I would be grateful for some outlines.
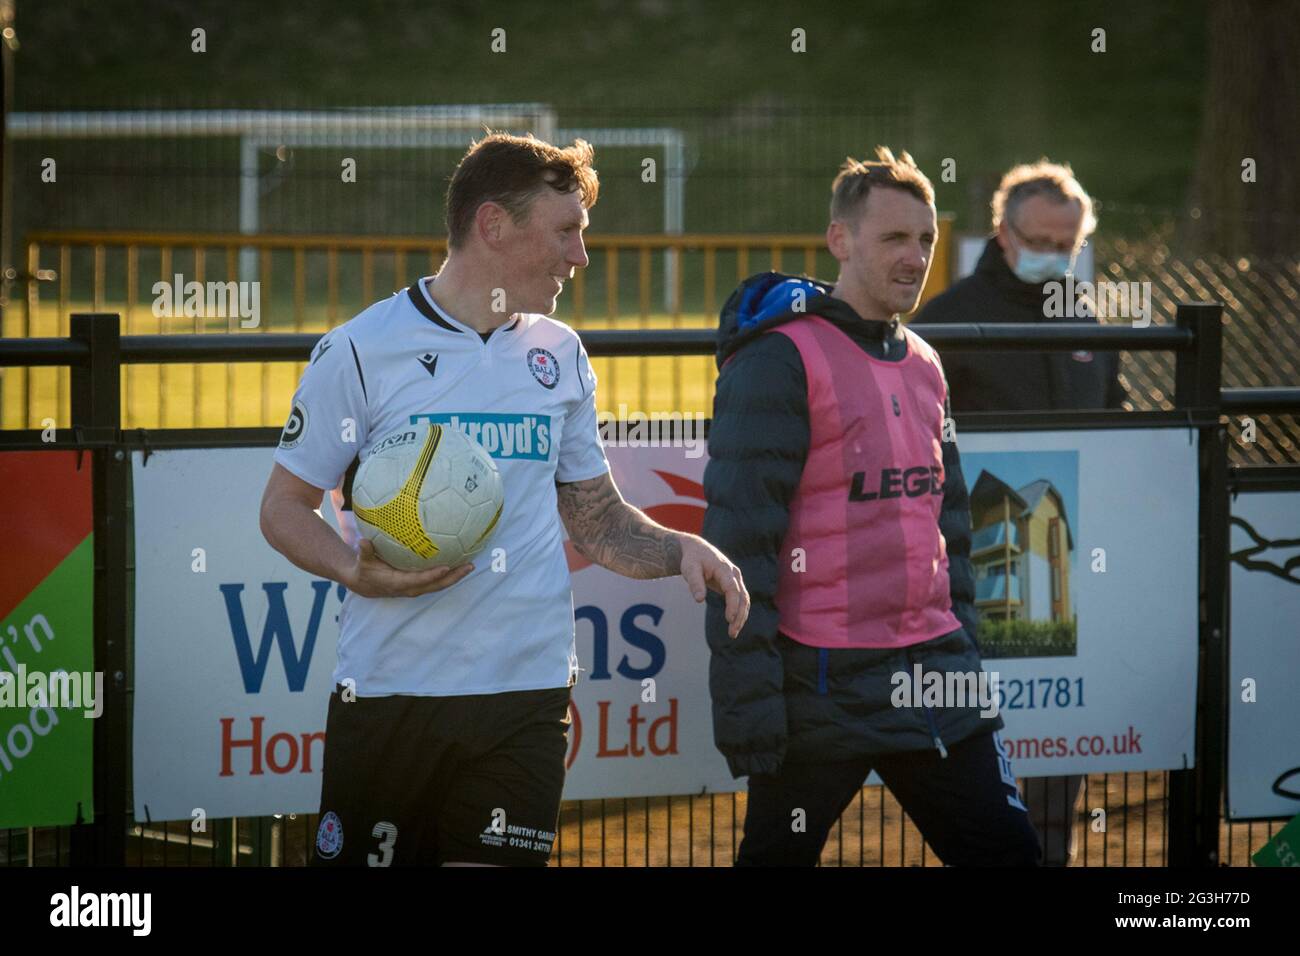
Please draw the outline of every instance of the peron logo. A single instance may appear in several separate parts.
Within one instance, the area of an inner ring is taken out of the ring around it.
[[[417,433],[413,430],[388,436],[372,448],[366,457],[369,457],[379,453],[386,449],[417,441]]]

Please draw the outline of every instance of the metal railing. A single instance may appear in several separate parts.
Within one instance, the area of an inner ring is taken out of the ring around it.
[[[116,315],[75,315],[69,339],[0,339],[0,366],[67,367],[70,373],[72,436],[46,445],[37,429],[0,431],[0,448],[76,448],[94,455],[95,541],[95,663],[107,676],[104,714],[95,726],[95,792],[99,813],[92,824],[3,834],[4,856],[9,863],[55,862],[184,863],[295,862],[311,843],[314,814],[293,818],[211,822],[211,835],[196,835],[184,824],[141,823],[130,819],[127,718],[131,690],[128,668],[129,456],[130,449],[275,443],[278,428],[126,430],[121,417],[122,370],[143,361],[163,365],[207,360],[237,363],[304,360],[318,336],[311,334],[121,336]],[[1096,835],[1084,826],[1080,861],[1086,865],[1132,864],[1208,865],[1244,861],[1255,846],[1254,824],[1247,825],[1247,846],[1240,846],[1241,824],[1222,825],[1220,808],[1225,734],[1227,494],[1220,413],[1223,409],[1300,408],[1300,389],[1222,390],[1218,387],[1218,307],[1183,306],[1175,326],[1144,329],[1067,325],[1019,330],[1013,338],[1000,326],[929,326],[925,337],[938,347],[966,349],[997,341],[998,349],[1163,349],[1175,352],[1177,392],[1174,412],[984,413],[963,418],[964,430],[1094,427],[1177,423],[1201,430],[1201,596],[1206,611],[1201,625],[1196,769],[1184,771],[1093,775],[1087,800],[1112,812],[1122,807],[1124,826]],[[733,858],[744,795],[729,794],[566,803],[555,857],[559,865],[620,862],[636,865],[726,862]],[[823,863],[858,864],[936,863],[891,797],[865,789],[831,833]],[[657,331],[579,330],[591,355],[710,355],[714,345],[711,331],[679,329]],[[1159,852],[1155,846],[1153,805],[1159,810]],[[1130,778],[1141,778],[1141,798],[1131,793]],[[1135,835],[1128,826],[1130,811],[1142,830]]]
[[[446,251],[446,238],[387,238],[138,232],[34,232],[27,237],[24,268],[0,333],[11,338],[67,337],[71,312],[119,311],[124,317],[124,336],[190,333],[206,338],[225,331],[246,337],[310,332],[323,333],[388,294],[439,268]],[[586,237],[590,266],[577,270],[556,316],[578,329],[709,329],[734,282],[764,268],[833,276],[836,265],[821,234],[690,235],[599,235]],[[275,368],[269,364],[236,373],[231,358],[214,363],[174,362],[189,369],[130,366],[124,374],[124,421],[127,427],[271,426],[287,404],[302,366]],[[690,353],[660,350],[610,353],[595,365],[609,408],[711,410],[713,369],[706,350]],[[240,318],[155,314],[154,282],[233,282],[241,279],[241,255],[255,255],[261,320],[257,329],[240,329]],[[61,426],[69,421],[67,370],[15,371],[0,392],[0,426],[33,427],[49,418]],[[946,287],[950,266],[950,220],[944,219],[925,298]],[[667,277],[672,291],[666,306],[658,293]],[[273,350],[262,362],[293,360]],[[239,354],[243,345],[232,344],[228,354]]]

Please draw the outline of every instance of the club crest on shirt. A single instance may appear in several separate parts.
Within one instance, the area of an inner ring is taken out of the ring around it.
[[[893,410],[896,417],[901,417],[901,409],[899,401],[895,394],[891,394],[891,398]]]
[[[334,811],[329,811],[320,820],[316,842],[317,851],[323,859],[332,859],[338,855],[343,844],[343,831],[340,819]]]
[[[527,353],[527,363],[529,370],[535,379],[547,389],[554,389],[558,381],[560,372],[558,363],[554,355],[546,349],[534,348]]]

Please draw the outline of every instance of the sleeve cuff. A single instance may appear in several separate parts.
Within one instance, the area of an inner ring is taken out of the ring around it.
[[[339,478],[329,483],[323,483],[321,479],[310,474],[297,463],[292,461],[278,451],[274,456],[274,461],[294,476],[320,490],[323,496],[339,486]]]

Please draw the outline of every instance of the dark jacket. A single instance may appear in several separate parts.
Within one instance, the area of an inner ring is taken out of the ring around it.
[[[1126,395],[1118,379],[1119,355],[1114,352],[994,352],[948,351],[942,356],[955,412],[1119,408]],[[990,238],[973,273],[927,303],[908,326],[924,337],[926,323],[1004,323],[1097,322],[1090,316],[1052,318],[1044,315],[1045,286],[1021,282],[1010,269],[995,238]]]
[[[973,571],[969,558],[971,528],[967,490],[955,441],[943,443],[945,478],[939,526],[947,545],[952,608],[963,629],[901,650],[820,649],[799,644],[781,634],[775,593],[790,504],[800,481],[810,442],[805,371],[797,348],[787,336],[762,334],[768,329],[803,316],[786,311],[745,332],[737,332],[734,312],[754,283],[771,281],[771,273],[746,279],[724,306],[718,353],[720,365],[704,483],[707,506],[702,535],[740,567],[752,602],[748,621],[737,639],[729,639],[721,596],[709,593],[706,615],[715,742],[735,776],[775,772],[785,760],[808,762],[851,759],[865,754],[946,747],[976,733],[1001,729],[1001,718],[982,718],[971,708],[912,709],[890,706],[894,673],[910,673],[915,662],[925,670],[979,671]],[[888,324],[864,321],[844,301],[822,294],[807,300],[805,314],[819,315],[847,333],[860,348],[877,358],[899,361],[906,353],[906,340],[896,321]]]

